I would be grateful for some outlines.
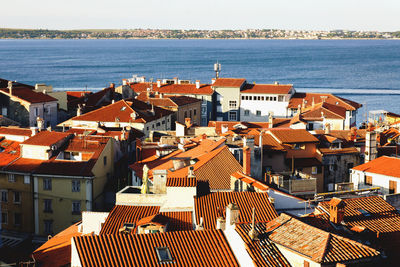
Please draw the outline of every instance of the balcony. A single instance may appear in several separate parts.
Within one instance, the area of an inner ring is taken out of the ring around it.
[[[272,175],[271,178],[271,182],[277,186],[280,189],[287,192],[292,195],[314,195],[316,192],[316,178],[306,178],[308,179],[299,178],[283,175]]]

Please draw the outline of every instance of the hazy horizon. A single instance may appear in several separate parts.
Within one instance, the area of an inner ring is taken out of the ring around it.
[[[73,0],[63,2],[47,0],[17,0],[13,1],[5,1],[1,7],[4,11],[0,19],[1,28],[36,29],[65,30],[100,29],[171,29],[186,30],[190,29],[203,30],[217,30],[230,29],[234,30],[257,29],[308,30],[322,30],[326,31],[339,29],[357,31],[370,31],[391,32],[400,30],[400,21],[397,14],[400,9],[400,1],[390,0],[375,1],[371,0],[358,0],[348,1],[344,0],[330,1],[311,0],[293,1],[289,0],[273,1],[250,0],[246,1],[234,0],[216,0],[190,1],[175,0],[163,1],[159,0],[137,1],[116,0],[112,1],[104,0],[87,0],[83,1]]]

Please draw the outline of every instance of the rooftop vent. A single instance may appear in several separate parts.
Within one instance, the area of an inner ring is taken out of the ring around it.
[[[160,263],[171,262],[173,260],[170,252],[168,247],[157,247],[156,250],[158,260]]]

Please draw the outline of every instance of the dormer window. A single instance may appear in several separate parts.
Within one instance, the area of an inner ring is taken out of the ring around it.
[[[157,247],[156,249],[157,257],[160,263],[170,262],[172,261],[172,257],[168,247]]]

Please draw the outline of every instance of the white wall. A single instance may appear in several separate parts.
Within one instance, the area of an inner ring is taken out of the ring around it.
[[[264,97],[264,100],[244,100],[241,97],[240,104],[240,117],[242,121],[249,121],[253,122],[260,121],[268,121],[268,116],[271,111],[274,117],[287,117],[287,108],[289,100],[289,95],[284,95],[285,97],[283,102],[273,101],[265,101],[266,97],[276,97],[277,100],[279,95],[265,94],[243,94],[242,92],[241,96],[247,96],[252,96],[252,99],[256,96],[260,96]],[[245,110],[249,110],[249,116],[245,116],[244,113]],[[256,112],[257,110],[261,111],[261,116],[256,116]]]
[[[274,206],[278,213],[283,212],[285,212],[293,215],[300,216],[312,212],[313,210],[314,204],[313,206],[312,204],[311,209],[308,204],[306,205],[303,200],[282,192],[273,189],[269,189],[267,192],[269,196],[269,197],[274,199]]]
[[[255,266],[255,265],[252,259],[248,253],[246,249],[245,244],[243,240],[234,228],[228,228],[228,229],[224,231],[224,233],[229,244],[235,256],[238,261],[240,266]]]
[[[354,188],[356,189],[360,189],[374,187],[381,187],[381,191],[384,195],[389,194],[389,181],[396,181],[397,185],[396,192],[400,194],[400,178],[389,176],[372,173],[359,171],[353,169],[350,175],[350,182],[354,183]],[[365,176],[371,176],[372,178],[372,186],[366,185],[364,184],[365,178]]]
[[[167,200],[162,207],[164,209],[185,208],[190,209],[194,209],[194,197],[196,194],[196,187],[167,187]]]
[[[77,251],[75,243],[72,237],[71,240],[71,266],[74,267],[78,267],[82,266],[79,256],[78,252]]]
[[[322,265],[312,261],[310,260],[312,259],[301,256],[298,254],[289,250],[283,246],[280,245],[275,243],[280,251],[289,262],[292,266],[297,266],[301,267],[304,266],[304,262],[305,260],[309,262],[309,266],[312,267],[318,267]]]
[[[83,229],[82,234],[88,234],[94,232],[97,236],[100,232],[102,223],[104,223],[109,213],[110,212],[95,212],[83,211],[82,214],[82,223]]]

